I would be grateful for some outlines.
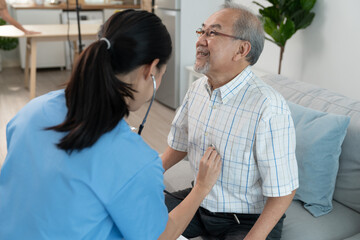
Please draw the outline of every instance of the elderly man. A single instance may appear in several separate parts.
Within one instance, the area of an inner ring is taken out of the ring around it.
[[[298,185],[298,172],[295,154],[295,131],[290,111],[283,97],[260,79],[255,76],[250,66],[256,63],[262,51],[264,43],[264,35],[262,25],[256,16],[241,6],[229,2],[219,11],[210,16],[197,31],[199,38],[196,44],[196,61],[193,69],[206,75],[192,84],[174,119],[168,138],[169,146],[162,156],[164,170],[168,169],[177,163],[187,155],[195,177],[198,170],[199,161],[209,145],[213,145],[220,154],[223,164],[221,175],[209,195],[205,198],[192,221],[183,234],[187,237],[210,235],[220,239],[280,239],[285,212],[292,200]],[[186,189],[182,191],[166,195],[166,201],[169,211],[179,204],[191,189]]]

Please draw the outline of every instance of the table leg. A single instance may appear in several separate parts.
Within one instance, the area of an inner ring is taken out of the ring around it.
[[[30,50],[31,46],[31,42],[29,38],[27,38],[26,41],[26,48],[25,65],[25,69],[24,71],[25,79],[24,83],[26,88],[29,88],[29,70],[30,54],[31,54]]]
[[[30,76],[30,99],[31,99],[35,98],[36,90],[36,57],[37,53],[36,48],[37,47],[36,44],[37,44],[36,41],[32,40],[31,43],[31,54],[30,52],[31,57],[31,61]]]
[[[73,64],[72,68],[73,68],[76,62],[79,55],[79,51],[77,43],[77,39],[76,41],[73,41],[73,47],[74,53],[73,57],[73,61],[72,65]]]

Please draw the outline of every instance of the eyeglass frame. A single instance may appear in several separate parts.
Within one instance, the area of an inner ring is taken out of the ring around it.
[[[214,36],[212,36],[213,37],[218,36],[223,36],[228,37],[238,40],[248,41],[242,38],[231,35],[230,35],[213,30],[210,29],[204,30],[201,28],[199,28],[195,31],[196,33],[199,38],[205,34],[206,34],[206,37],[211,37],[209,32],[213,32]]]

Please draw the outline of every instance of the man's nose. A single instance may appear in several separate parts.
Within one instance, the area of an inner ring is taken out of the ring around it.
[[[207,39],[206,34],[201,35],[200,38],[199,36],[197,41],[196,43],[196,47],[201,46],[207,46]]]

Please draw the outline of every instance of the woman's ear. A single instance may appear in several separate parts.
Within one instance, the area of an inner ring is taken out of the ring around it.
[[[246,41],[242,41],[240,44],[238,49],[236,53],[233,58],[234,61],[237,61],[241,59],[246,57],[249,53],[251,49],[251,45],[250,42]]]
[[[145,79],[148,79],[149,78],[151,74],[155,76],[158,70],[156,69],[159,62],[159,59],[154,59],[151,63],[144,66],[143,73]]]

